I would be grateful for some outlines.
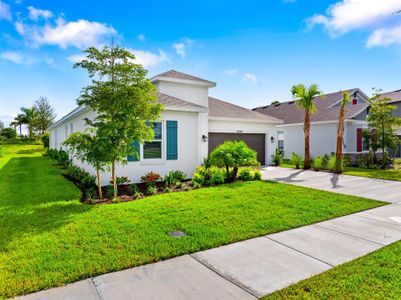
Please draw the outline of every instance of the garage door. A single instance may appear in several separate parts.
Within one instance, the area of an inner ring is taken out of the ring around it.
[[[254,149],[257,153],[257,158],[261,165],[265,165],[265,134],[248,134],[226,133],[209,133],[209,153],[214,150],[217,146],[221,144],[225,141],[244,141],[250,148]]]

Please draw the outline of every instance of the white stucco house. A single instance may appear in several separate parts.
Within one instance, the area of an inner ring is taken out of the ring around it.
[[[336,151],[336,142],[338,118],[342,96],[342,92],[335,92],[313,99],[317,108],[317,112],[311,116],[310,147],[311,157],[322,156]],[[293,152],[304,157],[304,134],[303,130],[304,114],[304,110],[298,109],[295,101],[289,101],[256,108],[253,110],[283,120],[283,124],[277,125],[278,137],[278,147],[284,151],[285,158],[289,158]],[[355,88],[348,91],[353,100],[346,107],[346,114],[343,149],[343,153],[353,154],[367,152],[362,136],[362,130],[367,127],[366,119],[369,107],[369,97],[359,89]]]
[[[150,171],[157,172],[163,176],[171,170],[183,170],[190,178],[197,166],[201,164],[210,151],[220,144],[227,140],[243,140],[258,152],[258,160],[263,165],[268,164],[277,146],[277,132],[276,125],[283,123],[279,118],[269,116],[210,97],[209,90],[217,85],[216,83],[187,74],[172,70],[153,77],[151,81],[156,85],[158,92],[158,99],[164,106],[160,120],[154,124],[155,139],[140,146],[139,160],[129,157],[127,166],[118,166],[117,171],[118,176],[127,176],[134,182],[139,182],[141,176]],[[88,107],[78,107],[55,123],[50,129],[50,148],[60,149],[64,140],[73,132],[85,130],[85,118],[93,119],[97,114]],[[94,174],[94,170],[89,166],[74,159],[74,163]],[[103,174],[103,185],[109,184],[110,174]]]

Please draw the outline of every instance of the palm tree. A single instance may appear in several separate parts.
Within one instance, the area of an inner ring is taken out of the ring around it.
[[[14,121],[10,123],[11,126],[15,126],[14,127],[16,130],[18,126],[19,128],[19,135],[21,138],[22,134],[22,126],[24,123],[24,118],[22,114],[19,114],[18,116],[14,118]]]
[[[341,173],[342,171],[342,157],[343,139],[344,129],[345,113],[345,109],[346,105],[350,102],[351,96],[350,98],[349,92],[345,91],[342,98],[341,103],[339,114],[339,117],[337,129],[337,138],[336,157],[335,172],[337,173]]]
[[[36,111],[34,107],[28,108],[22,107],[20,110],[24,113],[19,115],[18,115],[22,124],[26,124],[28,127],[29,134],[29,138],[32,139],[33,135],[33,124],[35,116],[35,113]]]
[[[299,109],[304,109],[305,113],[304,123],[305,155],[304,169],[311,169],[310,152],[310,119],[311,115],[317,111],[314,100],[315,96],[322,96],[322,92],[319,89],[317,84],[313,84],[307,88],[304,84],[300,84],[292,86],[291,92]]]

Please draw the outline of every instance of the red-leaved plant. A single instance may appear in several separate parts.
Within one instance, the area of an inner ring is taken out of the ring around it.
[[[141,178],[141,182],[145,183],[148,186],[155,186],[157,182],[161,182],[162,181],[162,177],[157,173],[153,172],[149,172],[142,176]]]

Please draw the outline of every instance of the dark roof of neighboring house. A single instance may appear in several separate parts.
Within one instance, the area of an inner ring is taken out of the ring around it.
[[[282,123],[282,120],[274,117],[265,115],[230,103],[210,97],[208,102],[209,106],[209,117],[222,118],[242,119],[249,120],[257,120],[276,123]]]
[[[392,99],[390,103],[400,102],[401,100],[401,90],[396,90],[394,91],[382,93],[382,96],[385,97]]]
[[[159,102],[167,106],[172,107],[186,108],[190,109],[193,108],[204,109],[206,110],[207,108],[181,99],[168,95],[162,93],[158,93],[158,98]]]
[[[157,75],[152,78],[152,81],[160,77],[177,79],[181,79],[185,80],[196,81],[205,83],[214,84],[215,86],[215,83],[201,78],[174,70],[170,70],[170,71],[165,72]]]
[[[290,124],[303,123],[304,119],[304,110],[298,108],[294,100],[286,102],[255,108],[254,111],[255,111],[284,120],[284,124]],[[338,120],[339,110],[339,106],[333,106],[342,99],[342,91],[332,93],[327,94],[322,97],[316,97],[314,100],[317,112],[311,115],[311,122],[331,121]],[[351,104],[346,106],[346,119],[350,119],[354,117],[359,113],[369,106],[368,102],[352,105]],[[358,89],[347,90],[352,97],[357,92],[362,94],[366,98],[368,97]]]

